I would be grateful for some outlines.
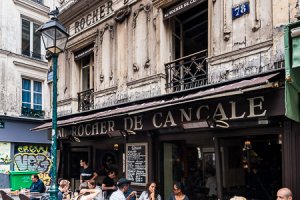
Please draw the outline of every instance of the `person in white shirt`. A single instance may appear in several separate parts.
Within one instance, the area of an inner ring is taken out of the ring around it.
[[[139,200],[161,200],[161,196],[157,193],[156,188],[156,183],[154,182],[149,182],[146,187],[147,189],[147,191],[143,191],[140,197],[139,196]]]
[[[119,179],[117,183],[118,189],[117,191],[113,192],[109,199],[110,200],[128,200],[132,197],[136,195],[136,191],[132,191],[128,196],[129,197],[125,198],[124,192],[126,192],[129,188],[131,181],[126,179],[127,178],[123,178]]]
[[[102,189],[101,191],[100,187],[97,187],[94,180],[92,180],[87,183],[88,187],[88,189],[82,189],[80,190],[80,194],[84,194],[83,195],[80,199],[81,200],[100,200],[104,199],[102,197]]]

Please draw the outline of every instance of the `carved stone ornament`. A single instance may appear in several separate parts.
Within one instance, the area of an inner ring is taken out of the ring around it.
[[[137,63],[134,63],[133,66],[133,70],[134,72],[138,72],[139,71],[139,67]]]
[[[106,30],[109,30],[111,38],[112,40],[114,38],[113,27],[112,25],[106,24],[104,28],[101,30],[100,30],[99,34],[100,38],[100,42],[102,45],[103,40],[103,36]]]
[[[111,81],[113,78],[113,71],[111,71],[110,75],[109,79],[110,78]]]
[[[102,73],[100,76],[100,82],[102,83],[104,80],[104,75]]]
[[[139,8],[134,12],[133,17],[133,28],[137,27],[136,26],[136,20],[140,12],[144,10],[147,14],[147,20],[150,21],[150,12],[151,8],[150,4],[144,5],[145,4],[140,4]]]
[[[115,21],[121,23],[127,18],[125,17],[128,17],[131,12],[131,7],[128,6],[130,5],[127,5],[123,7],[117,11],[116,12]]]
[[[145,63],[144,68],[149,68],[150,66],[150,60],[149,57]]]

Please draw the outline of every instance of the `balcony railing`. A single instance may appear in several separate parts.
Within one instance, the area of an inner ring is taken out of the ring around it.
[[[23,55],[33,58],[41,60],[43,55],[37,52],[23,50],[22,52],[22,56]]]
[[[182,58],[173,61],[165,64],[165,67],[167,79],[166,88],[168,92],[173,92],[185,90],[202,86],[208,84],[207,69],[207,49],[202,51],[198,52]]]
[[[39,4],[40,4],[44,5],[44,1],[42,0],[30,0]]]
[[[45,112],[42,110],[37,110],[25,107],[22,107],[21,110],[22,117],[23,116],[35,118],[43,118],[45,116]]]
[[[78,93],[78,111],[83,111],[90,110],[94,108],[94,89],[91,89],[81,92]]]

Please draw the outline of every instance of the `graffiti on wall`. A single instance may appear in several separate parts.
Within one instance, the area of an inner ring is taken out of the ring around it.
[[[49,146],[36,144],[37,145],[15,145],[14,166],[15,171],[38,171],[40,179],[46,184],[44,185],[50,185],[50,174],[49,176],[51,165],[52,165]]]
[[[8,164],[12,161],[10,157],[11,151],[11,143],[5,142],[0,142],[0,172],[5,172],[10,170],[10,165]]]

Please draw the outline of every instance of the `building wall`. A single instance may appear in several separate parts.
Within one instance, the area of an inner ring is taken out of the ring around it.
[[[98,22],[75,33],[75,21],[79,22],[103,3],[88,2],[84,3],[68,1],[64,2],[61,6],[62,13],[59,20],[69,29],[71,36],[67,46],[67,53],[60,55],[59,62],[63,67],[59,69],[59,76],[64,77],[59,80],[59,116],[78,112],[77,93],[82,91],[80,87],[80,68],[74,60],[74,53],[89,44],[94,43],[94,96],[94,108],[101,108],[125,102],[148,98],[166,93],[165,84],[165,63],[172,61],[172,33],[170,24],[168,20],[163,20],[163,8],[172,5],[177,1],[139,1],[133,0],[113,2],[114,11]],[[283,2],[269,0],[265,1],[250,0],[249,5],[250,9],[249,13],[236,19],[232,19],[231,9],[244,1],[218,1],[208,0],[209,37],[208,80],[209,84],[243,77],[264,72],[283,67],[284,52],[283,41],[283,29],[284,25],[294,20],[297,9],[295,9],[296,1]],[[125,17],[123,22],[116,22],[114,18],[120,8],[128,4],[132,11]]]
[[[21,55],[22,17],[39,24],[42,24],[49,19],[48,13],[54,6],[57,2],[53,0],[44,0],[45,5],[41,5],[30,0],[10,0],[8,1],[0,1],[0,7],[1,11],[0,18],[1,29],[0,30],[0,69],[1,73],[0,80],[1,89],[0,94],[0,115],[18,117],[21,115],[22,95],[22,77],[37,80],[42,82],[43,100],[43,109],[45,112],[46,117],[49,116],[50,110],[50,105],[49,96],[50,88],[47,83],[47,73],[48,67],[47,62],[44,57],[45,50],[42,44],[41,49],[42,59],[40,60]]]

